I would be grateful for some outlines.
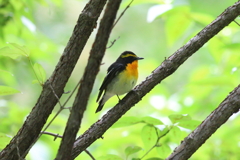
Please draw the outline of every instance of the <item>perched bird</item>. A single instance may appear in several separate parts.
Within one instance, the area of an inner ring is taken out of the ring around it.
[[[117,95],[118,99],[120,100],[119,96],[128,92],[134,87],[137,81],[138,77],[138,60],[144,59],[136,56],[133,52],[129,51],[124,51],[113,64],[111,64],[107,71],[107,74],[99,90],[99,93],[97,98],[97,102],[99,102],[98,109],[97,107],[96,113],[102,110],[103,107],[106,101],[110,98],[115,95]],[[102,97],[100,101],[99,100],[102,95]]]

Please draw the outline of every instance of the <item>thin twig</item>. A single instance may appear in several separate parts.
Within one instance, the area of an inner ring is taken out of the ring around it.
[[[80,80],[75,87],[73,91],[74,92],[71,92],[70,96],[69,96],[63,105],[64,107],[73,95],[77,89],[81,82]]]
[[[111,48],[114,44],[120,37],[120,36],[116,39],[115,39],[112,41],[110,46],[105,49],[107,49]]]
[[[45,134],[49,135],[54,136],[54,141],[58,138],[62,138],[62,136],[58,134],[55,134],[50,132],[42,131],[41,134]]]
[[[42,132],[45,132],[47,129],[55,119],[60,113],[60,112],[65,109],[70,109],[71,107],[64,108],[66,107],[64,107],[70,99],[71,98],[73,94],[76,90],[80,84],[80,82],[78,82],[78,83],[75,87],[73,91],[64,103],[62,106],[60,103],[60,109],[58,111],[51,120],[46,126],[43,130]],[[58,100],[59,102],[59,99]],[[40,134],[41,136],[41,133]]]
[[[60,108],[54,116],[46,126],[40,134],[41,137],[43,131],[44,132],[45,132],[51,124],[56,118],[64,108]]]
[[[28,59],[30,64],[35,76],[37,79],[38,82],[42,87],[44,82],[41,83],[39,77],[37,75],[36,70],[35,72],[33,64],[29,56],[27,56],[27,60]]]
[[[64,137],[58,134],[56,134],[49,132],[44,132],[46,131],[43,132],[42,130],[41,134],[43,134],[50,135],[54,137],[54,142],[57,138],[61,138]],[[96,160],[91,153],[87,150],[85,150],[86,154],[88,154],[91,158],[92,160]]]
[[[123,11],[118,18],[114,24],[113,23],[112,29],[113,29],[123,15],[130,6],[134,0],[132,0]]]
[[[63,94],[68,94],[72,91],[66,91],[68,92],[64,92]]]
[[[235,19],[234,21],[239,27],[240,25]]]
[[[140,158],[140,160],[144,158],[150,151],[156,147],[159,147],[159,143],[158,145],[160,139],[166,135],[167,134],[168,134],[171,129],[170,128],[167,132],[160,136],[158,132],[158,129],[155,127],[154,127],[158,138],[157,139],[155,144]]]
[[[117,19],[115,23],[113,25],[111,29],[112,30],[118,22],[122,16],[123,16],[126,11],[130,6],[134,0],[132,0],[123,11]],[[114,41],[112,41],[110,46],[105,49],[107,49],[111,48],[114,44],[120,37],[116,38],[118,39],[114,39]]]
[[[52,84],[50,82],[50,87],[54,95],[58,101],[59,104],[62,109],[63,106],[61,104],[60,100],[58,96],[53,88]]]
[[[83,150],[93,159],[91,160],[96,160],[90,152],[86,149],[87,150]]]
[[[60,106],[60,108],[54,116],[50,121],[45,127],[42,132],[41,131],[38,137],[38,140],[42,134],[45,133],[48,128],[56,118],[61,112],[61,111],[65,109],[69,109],[70,111],[71,107],[66,107],[66,108],[64,107],[73,95],[73,94],[76,90],[80,84],[80,82],[78,82],[73,91],[64,103],[65,104],[61,105],[59,98],[56,94],[51,84],[50,85],[51,88],[55,96],[58,100],[58,102]]]
[[[18,159],[21,160],[22,159],[20,153],[18,145],[19,147],[19,141],[18,138],[16,142],[18,143],[16,143],[17,147],[16,145]]]

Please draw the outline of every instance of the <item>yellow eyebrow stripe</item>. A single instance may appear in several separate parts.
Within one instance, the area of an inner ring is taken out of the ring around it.
[[[121,58],[130,57],[138,57],[136,55],[132,54],[125,54],[127,55],[122,55]]]

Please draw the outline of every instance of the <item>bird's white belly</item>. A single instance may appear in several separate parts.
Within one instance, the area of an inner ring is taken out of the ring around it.
[[[121,78],[126,76],[124,76],[119,75],[118,77],[121,77],[117,79],[116,78],[112,80],[111,86],[109,86],[108,90],[110,92],[113,94],[121,95],[126,93],[130,91],[136,84],[137,80],[138,79],[134,77],[134,76],[126,78]],[[123,74],[125,73],[121,73],[119,74]],[[110,89],[111,87],[111,90],[109,90]]]

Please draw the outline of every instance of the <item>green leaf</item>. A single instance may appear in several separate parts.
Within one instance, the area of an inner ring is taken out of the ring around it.
[[[34,71],[34,72],[36,75],[36,77],[38,81],[41,85],[45,82],[46,78],[46,73],[44,69],[39,63],[35,63],[33,67]],[[36,82],[36,80],[32,81],[35,82]]]
[[[138,151],[142,150],[142,148],[138,146],[128,146],[125,150],[125,154],[128,156],[135,153],[140,152]]]
[[[131,5],[132,6],[137,5],[144,4],[148,3],[146,4],[152,4],[150,3],[155,4],[157,4],[155,3],[161,4],[165,2],[162,0],[136,0],[132,2]],[[132,0],[126,0],[128,1],[124,1],[121,5],[121,8],[126,8],[129,4],[131,1]]]
[[[142,140],[147,149],[151,148],[153,146],[157,143],[158,137],[156,132],[158,129],[151,125],[145,125],[142,130],[141,133]]]
[[[5,86],[0,86],[0,95],[12,95],[10,94],[20,93],[20,91],[15,89],[11,87]]]
[[[223,54],[225,50],[224,47],[225,45],[220,38],[213,38],[210,42],[209,40],[208,46],[208,50],[209,48],[210,53],[216,62],[220,62],[222,59],[223,58],[227,58],[222,56],[225,54]]]
[[[167,135],[169,133],[170,129],[166,126],[163,128],[165,129],[159,130],[159,132],[158,136],[162,138],[163,137]]]
[[[32,81],[32,84],[39,84],[39,81],[36,79]]]
[[[11,138],[5,134],[4,133],[0,133],[0,143],[1,141],[0,145],[0,149],[2,149],[10,142]]]
[[[237,52],[240,50],[240,43],[235,43],[231,42],[227,44],[225,44],[221,47],[224,49],[231,49],[232,52],[233,50]]]
[[[181,121],[191,120],[192,118],[187,114],[173,114],[168,116],[170,120],[171,120],[173,124]]]
[[[182,140],[182,136],[184,132],[180,130],[180,128],[176,126],[172,126],[172,127],[169,133],[168,132],[168,136],[172,141],[173,142],[177,142],[177,143]]]
[[[160,145],[159,147],[156,147],[156,149],[160,157],[165,159],[165,158],[169,156],[171,152],[171,150],[169,146],[165,144],[162,144],[164,145]]]
[[[112,127],[113,128],[126,127],[127,126],[134,125],[141,122],[141,119],[138,117],[133,116],[129,116],[127,117],[123,117],[115,123]]]
[[[27,48],[25,47],[27,46],[21,46],[15,43],[8,43],[18,50],[19,54],[20,54],[26,57],[29,57],[30,53],[29,49]]]
[[[168,42],[170,45],[174,44],[177,40],[178,39],[182,36],[183,36],[183,33],[186,32],[186,31],[192,22],[191,18],[190,20],[189,18],[191,14],[190,15],[190,10],[189,6],[177,6],[175,7],[169,11],[165,13],[165,14],[169,15],[170,13],[171,18],[167,19],[166,26],[166,32],[168,36]],[[176,27],[176,24],[181,24],[177,26],[179,27]]]
[[[10,72],[3,70],[0,69],[0,73],[1,77],[3,74],[12,76],[14,75]]]
[[[116,155],[110,154],[102,156],[98,158],[96,159],[98,160],[124,160],[122,158]]]
[[[19,57],[19,56],[23,56],[20,54],[19,55],[19,51],[17,49],[8,47],[4,47],[0,49],[0,55],[9,57],[10,58],[15,59]]]
[[[12,46],[10,47],[4,47],[0,49],[0,55],[9,57],[13,59],[15,59],[19,57],[20,56],[22,56],[29,57],[30,53],[30,51],[25,47],[27,46],[21,46],[15,43],[8,43]]]
[[[204,26],[208,25],[214,18],[210,15],[203,13],[191,13],[191,15],[190,15],[193,20],[200,24]]]
[[[162,125],[163,123],[158,119],[151,117],[148,116],[141,118],[143,122],[148,123],[146,124],[157,125]]]
[[[5,70],[1,70],[0,68],[0,79],[1,83],[5,85],[6,86],[11,86],[16,83],[17,80],[12,73]]]
[[[188,121],[182,121],[177,125],[183,127],[184,128],[193,130],[202,122],[195,120],[192,120]]]
[[[156,157],[152,157],[152,158],[145,159],[148,160],[164,160],[164,159]]]
[[[161,120],[148,116],[140,118],[142,117],[128,116],[127,117],[123,117],[112,126],[114,128],[124,127],[137,124],[140,123],[146,123],[152,125],[160,125],[164,124],[160,121]]]

